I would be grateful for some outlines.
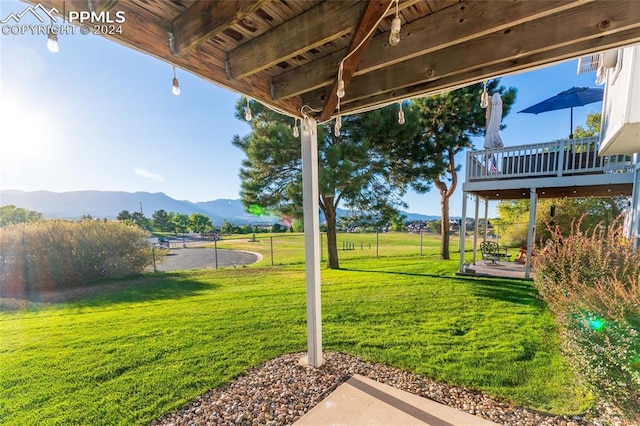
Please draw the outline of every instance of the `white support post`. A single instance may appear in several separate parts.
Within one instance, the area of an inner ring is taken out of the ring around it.
[[[480,199],[478,195],[476,195],[475,204],[474,226],[473,249],[473,265],[476,265],[477,255],[477,242],[478,238],[479,218],[479,207]]]
[[[486,200],[485,198],[485,209],[484,216],[485,220],[484,229],[484,241],[487,241],[488,235],[488,226],[489,222],[488,213],[489,206],[488,205],[489,201],[488,197]]]
[[[321,294],[319,232],[319,200],[318,177],[318,146],[316,129],[317,125],[315,118],[306,119],[307,131],[302,131],[302,167],[303,189],[303,203],[305,246],[306,294],[308,342],[308,355],[307,360],[309,365],[318,368],[323,364],[322,349]]]
[[[460,249],[460,259],[459,272],[464,273],[464,267],[465,245],[465,229],[466,221],[467,199],[467,192],[463,192],[462,216],[461,220],[460,233],[459,245]]]
[[[528,279],[530,278],[531,265],[531,258],[533,250],[534,239],[535,231],[536,211],[537,207],[537,199],[536,188],[530,188],[530,210],[529,219],[528,234],[527,251],[527,255],[525,269],[525,278]]]
[[[631,238],[633,249],[634,251],[638,249],[638,242],[640,234],[640,162],[637,154],[634,154],[633,160],[634,162],[634,182],[632,192],[632,199],[630,208],[632,217],[631,218],[631,229],[629,232],[629,238]]]

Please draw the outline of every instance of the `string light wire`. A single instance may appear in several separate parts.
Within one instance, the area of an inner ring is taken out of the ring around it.
[[[396,4],[396,16],[393,20],[399,19],[398,14],[398,4],[399,0],[391,0],[385,11],[373,26],[367,34],[354,49],[349,52],[342,60],[339,65],[338,74],[338,87],[336,93],[338,100],[337,107],[339,111],[340,105],[340,100],[344,97],[345,93],[345,84],[342,78],[344,63],[347,59],[351,57],[371,36],[378,26],[387,15],[389,11],[394,3]],[[393,21],[392,26],[393,28]]]

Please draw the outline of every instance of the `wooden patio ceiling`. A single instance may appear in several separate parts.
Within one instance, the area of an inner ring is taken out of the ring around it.
[[[583,186],[571,185],[560,187],[548,187],[536,188],[536,193],[539,198],[586,198],[590,197],[603,198],[608,198],[614,196],[632,196],[633,183],[624,184],[592,185]],[[494,190],[468,191],[469,194],[473,194],[489,200],[507,200],[530,199],[530,189],[525,185],[521,188],[502,190]],[[567,181],[571,182],[570,176]]]
[[[171,0],[26,0],[30,3],[56,8],[67,16],[70,11],[125,11],[126,21],[122,25],[122,33],[104,36],[189,71],[208,81],[242,94],[294,116],[301,117],[301,106],[306,105],[318,111],[314,116],[322,122],[335,115],[338,64],[362,41],[362,46],[343,64],[346,94],[341,103],[341,112],[347,113],[383,105],[397,100],[434,93],[506,74],[633,43],[640,42],[640,8],[635,0],[400,0],[398,7],[402,23],[400,43],[396,46],[389,45],[389,31],[397,8],[387,0],[257,0],[253,1],[233,0],[217,1]]]

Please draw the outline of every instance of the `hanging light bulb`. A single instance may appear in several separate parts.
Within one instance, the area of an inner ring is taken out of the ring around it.
[[[392,46],[396,46],[399,44],[400,40],[401,20],[399,16],[398,4],[399,0],[396,0],[396,15],[392,21],[390,34],[389,39],[389,44]]]
[[[345,95],[345,84],[343,78],[342,79],[344,61],[343,61],[339,63],[338,78],[338,82],[336,94],[338,98],[338,99],[342,99]]]
[[[483,92],[481,95],[481,100],[480,104],[481,108],[487,108],[489,103],[489,95],[487,91],[487,82],[485,80],[484,84],[484,87]]]
[[[405,124],[405,116],[404,112],[402,108],[402,103],[400,100],[399,104],[399,108],[398,119],[398,123],[402,125]]]
[[[59,52],[59,47],[57,34],[54,33],[52,27],[50,27],[48,32],[48,36],[47,47],[50,52],[55,53]]]
[[[181,92],[180,89],[178,80],[176,76],[176,69],[174,65],[173,68],[173,74],[174,74],[172,82],[172,92],[175,96],[179,96]]]
[[[247,104],[245,112],[245,120],[247,121],[251,121],[252,119],[252,113],[250,108],[249,99],[248,97],[247,100]]]
[[[303,121],[303,126],[302,124],[303,132],[302,130],[303,136],[308,136],[309,134],[309,127],[308,118],[305,114]]]
[[[336,93],[337,97],[341,99],[342,98],[345,96],[345,86],[344,81],[343,79],[339,79],[338,82],[337,92]]]
[[[299,136],[298,123],[298,119],[295,119],[295,121],[293,127],[293,136],[296,138],[300,137]]]
[[[342,119],[340,114],[336,118],[336,120],[334,128],[334,134],[337,138],[340,134],[341,124]]]
[[[480,104],[481,108],[487,108],[488,106],[489,101],[489,97],[487,92],[483,92],[481,96],[481,102]]]

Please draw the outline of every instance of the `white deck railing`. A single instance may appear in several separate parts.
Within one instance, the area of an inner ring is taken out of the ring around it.
[[[567,139],[535,144],[471,151],[467,151],[466,168],[466,182],[472,181],[504,179],[518,179],[536,177],[559,177],[573,175],[633,172],[632,157],[626,154],[598,157],[599,137],[591,137],[580,139]]]

